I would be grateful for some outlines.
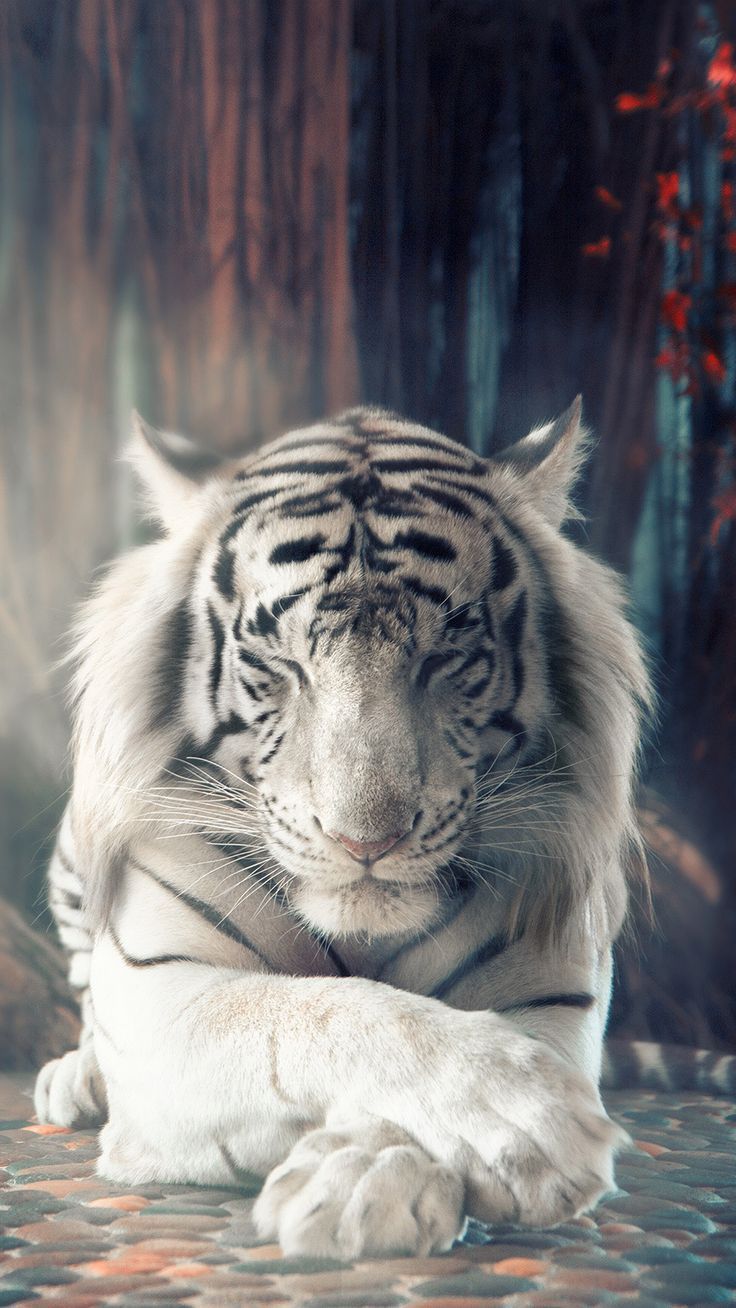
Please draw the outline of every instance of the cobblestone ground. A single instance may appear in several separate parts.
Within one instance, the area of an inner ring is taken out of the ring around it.
[[[692,1093],[619,1092],[609,1096],[609,1111],[626,1125],[637,1145],[620,1157],[619,1190],[588,1217],[545,1231],[470,1226],[464,1241],[443,1257],[362,1261],[352,1264],[282,1256],[277,1246],[259,1243],[249,1217],[256,1186],[237,1190],[158,1185],[126,1190],[94,1176],[95,1135],[35,1125],[29,1120],[28,1079],[0,1078],[0,1306],[46,1298],[69,1308],[109,1303],[134,1308],[145,1305],[302,1305],[306,1308],[470,1308],[496,1302],[519,1308],[568,1308],[577,1304],[700,1305],[736,1301],[736,1103]]]

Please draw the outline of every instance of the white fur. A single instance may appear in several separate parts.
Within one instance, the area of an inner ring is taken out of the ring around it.
[[[483,825],[459,828],[456,842],[487,872],[474,898],[449,916],[439,880],[446,853],[422,854],[414,832],[366,878],[328,830],[404,829],[418,808],[441,816],[465,776],[442,734],[446,690],[429,690],[417,709],[400,646],[366,635],[363,646],[337,643],[308,702],[295,683],[279,708],[286,744],[258,789],[239,787],[244,829],[261,832],[263,869],[289,897],[286,906],[246,870],[239,879],[200,831],[202,792],[195,780],[161,784],[186,724],[204,739],[236,700],[238,652],[225,643],[217,706],[207,698],[210,659],[207,604],[227,630],[227,606],[211,589],[215,541],[245,488],[227,471],[196,487],[162,466],[148,447],[137,456],[169,535],[116,564],[86,611],[80,630],[74,795],[61,838],[87,887],[87,929],[96,931],[91,973],[94,1041],[40,1073],[36,1101],[39,1117],[68,1124],[88,1118],[104,1080],[110,1116],[101,1134],[100,1171],[117,1181],[234,1182],[242,1169],[270,1176],[255,1210],[259,1229],[291,1251],[347,1256],[447,1249],[468,1212],[483,1219],[548,1224],[584,1212],[613,1184],[613,1156],[624,1135],[605,1116],[597,1089],[611,978],[611,946],[626,909],[626,862],[638,848],[632,789],[640,707],[648,684],[615,577],[558,533],[582,447],[578,408],[562,425],[527,437],[513,457],[488,465],[483,484],[534,554],[535,565],[519,558],[519,583],[497,604],[502,618],[523,585],[532,607],[522,649],[529,669],[517,707],[526,722],[543,725],[551,744],[539,786],[505,760],[506,737],[487,734],[498,784],[491,852]],[[155,711],[168,620],[187,595],[196,609],[195,653],[183,668],[178,716],[157,721]],[[260,543],[248,538],[233,564],[245,614],[289,587],[291,574],[266,564],[279,530],[263,520]],[[551,703],[550,672],[536,655],[543,638],[542,567],[565,629],[565,662],[576,704],[567,711]],[[488,540],[475,524],[444,518],[458,555],[454,604],[471,604],[488,569]],[[507,949],[432,998],[456,963],[489,940],[522,928]],[[312,600],[306,593],[283,619],[285,651],[302,660]],[[563,993],[592,995],[589,1007],[523,1007],[523,1000]],[[396,441],[423,431],[370,412],[362,421]],[[266,800],[301,841],[298,854],[277,847]],[[218,755],[225,775],[237,778],[244,738],[235,734]],[[334,937],[352,975],[342,978],[313,928]],[[512,664],[498,645],[494,695],[507,694]],[[233,812],[208,795],[208,815],[227,835]],[[431,649],[431,622],[420,615],[416,639]],[[270,457],[288,466],[294,433]],[[237,710],[250,725],[259,710],[243,700]],[[192,896],[209,904],[214,921],[198,916]],[[439,585],[443,569],[428,561],[426,579]],[[518,808],[497,808],[511,790]],[[176,962],[135,966],[174,955]]]

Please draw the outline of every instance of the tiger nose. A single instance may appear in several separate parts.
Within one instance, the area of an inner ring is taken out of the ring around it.
[[[326,831],[327,836],[341,844],[356,861],[367,863],[375,861],[384,855],[408,834],[411,827],[377,841],[365,840],[355,840],[345,834],[334,831]]]

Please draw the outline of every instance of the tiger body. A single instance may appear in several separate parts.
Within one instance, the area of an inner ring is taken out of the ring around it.
[[[36,1092],[39,1115],[63,1123],[102,1118],[100,1171],[118,1181],[234,1182],[245,1170],[269,1176],[255,1211],[261,1229],[291,1250],[347,1254],[448,1248],[465,1216],[546,1224],[583,1211],[613,1184],[613,1156],[624,1135],[606,1116],[597,1090],[611,981],[611,947],[625,914],[627,864],[638,857],[632,786],[640,712],[649,690],[616,578],[560,533],[583,442],[577,408],[493,461],[379,410],[357,410],[283,438],[251,457],[211,469],[187,442],[139,427],[137,463],[168,534],[116,563],[86,611],[79,634],[74,788],[51,867],[51,902],[86,1007],[81,1048],[41,1071]]]

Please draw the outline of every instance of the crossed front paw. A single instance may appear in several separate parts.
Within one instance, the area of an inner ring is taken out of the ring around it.
[[[516,1057],[505,1062],[500,1056],[484,1067],[480,1060],[475,1076],[466,1076],[464,1095],[440,1093],[433,1122],[417,1135],[423,1147],[466,1180],[465,1200],[468,1214],[485,1222],[509,1222],[532,1226],[551,1226],[589,1211],[604,1194],[614,1188],[614,1161],[617,1150],[629,1140],[625,1132],[607,1117],[594,1083],[540,1042],[515,1051]]]
[[[404,1131],[386,1122],[359,1121],[310,1132],[299,1141],[284,1162],[270,1173],[254,1208],[254,1218],[260,1235],[277,1237],[285,1253],[342,1257],[346,1259],[393,1254],[420,1255],[449,1250],[464,1224],[464,1183],[456,1172],[432,1160]]]

